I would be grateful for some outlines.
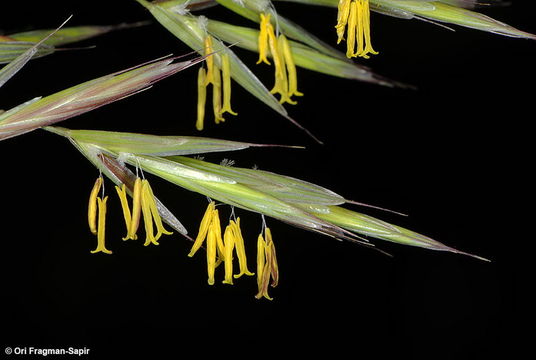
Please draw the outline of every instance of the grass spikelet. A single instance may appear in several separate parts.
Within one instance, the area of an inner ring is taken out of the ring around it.
[[[203,57],[187,61],[176,62],[174,57],[161,60],[157,60],[95,79],[75,86],[43,98],[39,98],[16,107],[0,115],[0,141],[32,131],[41,127],[51,125],[87,112],[135,94],[148,88],[157,82],[202,61]]]

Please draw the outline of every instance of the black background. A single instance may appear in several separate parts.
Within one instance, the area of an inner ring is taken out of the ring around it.
[[[377,246],[393,254],[393,258],[267,219],[277,244],[281,274],[281,286],[271,291],[275,301],[255,300],[255,279],[241,279],[232,286],[207,286],[204,256],[187,259],[190,243],[177,234],[162,240],[160,246],[147,248],[136,242],[122,243],[123,224],[118,202],[110,200],[107,238],[114,255],[89,254],[96,244],[85,223],[88,194],[98,173],[66,140],[40,130],[0,143],[2,163],[1,243],[2,282],[1,345],[14,347],[90,347],[92,358],[123,357],[143,354],[151,358],[226,355],[237,357],[326,354],[332,358],[483,358],[498,354],[510,357],[522,348],[529,301],[525,293],[521,256],[534,239],[533,219],[524,220],[533,190],[532,130],[535,74],[536,43],[460,28],[455,33],[427,23],[373,15],[373,44],[380,54],[367,61],[357,60],[382,75],[417,86],[417,90],[392,89],[330,77],[299,69],[299,88],[305,95],[296,106],[288,106],[289,114],[323,140],[324,146],[317,145],[299,130],[235,85],[233,107],[240,115],[219,126],[209,122],[202,134],[194,130],[196,69],[191,68],[155,85],[151,90],[60,124],[65,127],[213,137],[252,142],[306,145],[307,150],[259,149],[207,156],[206,160],[234,159],[237,166],[259,168],[297,177],[328,187],[346,197],[408,213],[408,218],[365,209],[370,214],[425,234],[451,246],[492,259],[491,264],[453,254],[435,252],[376,241]],[[0,90],[1,106],[6,109],[36,96],[46,95],[87,80],[171,53],[180,54],[190,51],[157,23],[144,27],[112,33],[73,46],[97,46],[93,49],[66,51],[32,61]],[[17,2],[0,13],[0,26],[5,33],[58,26],[69,14],[75,14],[69,25],[121,23],[152,19],[149,13],[133,1],[53,2]],[[206,205],[205,198],[151,177],[154,190],[194,235]],[[289,17],[333,44],[336,10],[276,3],[281,14]],[[505,8],[485,9],[485,13],[526,31],[536,33],[534,2],[517,0]],[[254,268],[254,241],[261,225],[260,216],[239,210],[250,256],[250,268]],[[272,68],[254,65],[256,55],[237,49],[236,53],[271,87]],[[206,16],[255,27],[221,7],[205,11]],[[222,206],[224,217],[231,210]]]

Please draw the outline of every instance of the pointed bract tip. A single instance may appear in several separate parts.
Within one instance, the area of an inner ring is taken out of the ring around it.
[[[480,260],[486,262],[491,263],[492,261],[492,260],[473,254],[467,252],[461,251],[451,248],[447,251],[454,253],[466,256]]]

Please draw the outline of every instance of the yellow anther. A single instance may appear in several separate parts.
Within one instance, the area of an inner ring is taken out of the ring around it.
[[[268,293],[268,287],[270,279],[272,263],[271,252],[271,248],[267,246],[266,242],[262,236],[263,235],[258,235],[257,252],[257,278],[258,292],[255,297],[258,299],[264,297],[269,300],[273,300]]]
[[[215,202],[211,201],[208,206],[201,221],[199,231],[196,239],[194,243],[188,256],[191,257],[200,249],[208,233],[210,223],[211,225],[213,213],[215,209]]]
[[[226,54],[221,55],[222,69],[222,76],[223,98],[223,105],[221,109],[221,114],[228,112],[232,115],[236,115],[238,114],[231,109],[231,71],[229,55]]]
[[[146,235],[146,239],[144,245],[147,246],[152,243],[153,244],[158,245],[157,239],[154,236],[153,228],[153,224],[147,191],[147,180],[143,179],[142,182],[142,187],[141,206],[144,222]]]
[[[214,119],[216,124],[225,121],[223,114],[228,113],[234,115],[238,114],[231,109],[231,68],[229,54],[215,55],[213,47],[213,40],[211,36],[207,35],[204,42],[204,54],[208,55],[205,60],[208,70],[200,69],[198,73],[197,89],[198,93],[196,129],[203,130],[204,124],[205,110],[208,84],[212,84],[212,100]],[[219,60],[221,63],[221,68],[217,65],[215,56],[219,56]]]
[[[240,218],[236,218],[236,222],[232,220],[229,222],[233,229],[233,233],[235,237],[235,247],[238,259],[239,265],[239,270],[240,270],[239,274],[234,275],[235,278],[238,278],[245,274],[249,276],[256,275],[249,271],[247,267],[247,261],[243,237],[241,232],[240,225]]]
[[[90,194],[88,206],[88,224],[91,232],[95,235],[97,234],[97,199],[98,193],[103,183],[103,179],[100,175],[96,180]]]
[[[291,50],[290,45],[286,38],[282,33],[278,38],[270,21],[270,14],[261,14],[260,30],[258,39],[259,59],[257,64],[264,62],[269,65],[271,63],[267,60],[268,50],[274,62],[275,74],[275,80],[274,87],[269,91],[273,94],[281,94],[280,103],[286,103],[294,104],[298,103],[291,98],[293,95],[300,96],[304,95],[297,90],[297,78],[296,69]]]
[[[271,91],[272,95],[277,93],[281,94],[280,103],[288,102],[292,104],[296,104],[288,97],[288,82],[286,70],[285,65],[285,59],[281,50],[282,50],[278,45],[278,40],[272,30],[269,34],[269,42],[270,50],[272,57],[274,61],[275,73],[275,82],[274,86]]]
[[[206,81],[206,73],[205,68],[201,67],[198,72],[197,89],[198,95],[197,110],[197,114],[196,129],[200,131],[204,129],[204,123],[206,100],[207,93],[206,86],[207,88]]]
[[[259,290],[259,292],[262,287],[262,283],[265,264],[265,242],[263,237],[262,234],[258,234],[257,245],[257,283]]]
[[[350,5],[350,11],[348,19],[347,34],[347,49],[346,56],[349,58],[357,56],[354,51],[357,33],[360,31],[358,27],[358,5],[357,7],[358,2],[354,0]]]
[[[152,244],[159,245],[158,241],[162,234],[170,235],[173,233],[166,230],[163,226],[162,221],[157,208],[155,198],[151,188],[148,181],[145,178],[142,182],[142,197],[141,201],[142,205],[142,210],[144,221],[146,236],[145,246]],[[155,236],[154,232],[153,221],[156,226],[157,230],[157,234]]]
[[[233,284],[233,252],[235,245],[235,240],[236,238],[232,224],[231,224],[226,227],[224,234],[224,256],[223,258],[224,262],[225,274],[225,278],[223,282],[225,284]]]
[[[287,94],[288,98],[295,96],[303,96],[303,93],[299,92],[297,88],[297,77],[296,68],[289,43],[284,35],[280,35],[278,40],[281,51],[285,60],[286,70],[288,74],[288,87]]]
[[[226,227],[222,238],[222,230],[218,211],[215,207],[215,203],[211,201],[209,204],[201,222],[199,232],[190,252],[187,256],[192,257],[206,240],[208,283],[213,286],[215,269],[223,262],[225,274],[223,284],[233,284],[233,278],[238,278],[243,275],[255,275],[247,269],[247,264],[244,243],[240,228],[240,221],[239,217],[236,221],[231,220]],[[236,275],[233,274],[233,253],[236,251],[239,263],[240,273]],[[265,262],[264,254],[259,260]]]
[[[134,185],[133,196],[132,216],[127,237],[128,239],[132,239],[134,240],[138,238],[136,234],[138,229],[141,216],[142,200],[142,182],[140,178],[136,178]]]
[[[362,5],[364,1],[360,0],[354,1],[361,6],[357,6],[356,10],[357,14],[357,23],[361,25],[357,27],[356,41],[357,43],[357,50],[354,56],[362,56],[366,58],[370,58],[364,53],[365,27],[367,25],[365,22],[365,10]]]
[[[336,28],[338,39],[337,43],[340,43],[344,37],[345,28],[347,33],[347,50],[346,54],[348,58],[360,56],[369,59],[369,54],[379,54],[373,48],[371,43],[370,26],[370,11],[369,0],[339,0],[337,22]],[[355,48],[357,44],[357,51]]]
[[[279,273],[275,249],[270,229],[266,227],[265,230],[265,237],[263,238],[262,234],[259,235],[257,245],[257,278],[258,292],[256,296],[257,300],[264,296],[267,300],[272,300],[268,293],[268,287],[270,283],[270,278],[272,279],[271,286],[273,287],[277,286],[279,279]]]
[[[164,228],[160,214],[156,203],[156,199],[153,192],[151,187],[147,180],[144,180],[146,186],[145,195],[147,198],[147,200],[152,217],[157,229],[157,233],[154,239],[158,240],[163,234],[168,235],[172,235],[172,233]]]
[[[217,209],[215,209],[212,214],[212,219],[211,226],[214,232],[216,237],[217,251],[217,260],[215,265],[216,267],[220,265],[224,258],[224,254],[225,252],[224,248],[224,244],[222,236],[220,219],[219,218],[219,213]]]
[[[338,41],[337,39],[337,44],[343,40],[347,22],[350,10],[350,6],[351,0],[339,0],[338,8],[337,23],[335,27],[337,31]]]
[[[214,66],[212,73],[213,81],[212,80],[213,88],[212,92],[213,96],[213,112],[216,125],[226,120],[222,116],[222,91],[221,76],[219,68]]]
[[[105,196],[104,199],[97,197],[98,207],[98,218],[97,241],[97,248],[90,253],[103,252],[107,254],[112,254],[112,251],[106,249],[105,242],[105,227],[106,209],[106,205],[108,197],[109,196]]]
[[[212,37],[209,35],[205,37],[204,44],[204,55],[206,56],[205,60],[207,68],[205,83],[207,86],[209,83],[213,83],[214,79],[214,74],[215,64],[214,57],[213,53],[214,53],[212,41]]]
[[[214,275],[216,264],[217,243],[216,236],[217,238],[216,232],[212,223],[209,228],[208,232],[207,241],[207,261],[208,283],[209,285],[213,285],[215,281],[214,280]]]
[[[119,197],[122,209],[125,222],[127,235],[121,239],[126,240],[128,239],[128,234],[130,223],[131,225],[132,218],[130,210],[128,203],[125,184],[122,184],[121,187],[117,186],[115,186],[115,188]]]
[[[273,276],[274,272],[274,252],[273,254],[274,247],[272,246],[273,242],[268,243],[267,239],[266,241],[265,245],[266,247],[264,252],[266,257],[266,264],[264,268],[265,273],[263,275],[263,296],[269,299],[268,296],[268,284],[270,281],[270,277],[272,280],[272,288],[274,285],[274,280]],[[266,233],[265,236],[267,238]]]
[[[276,254],[275,246],[272,237],[271,232],[269,228],[265,228],[266,245],[270,252],[271,256],[271,271],[270,275],[272,279],[271,286],[275,288],[278,284],[279,280],[279,272]]]
[[[260,13],[260,30],[258,38],[258,42],[259,58],[257,64],[263,62],[269,65],[271,65],[267,58],[268,52],[268,46],[269,46],[268,42],[269,32],[273,33],[274,31],[270,21],[271,14],[266,14]]]
[[[371,36],[370,31],[370,15],[369,0],[362,0],[364,4],[363,3],[363,7],[362,14],[363,12],[364,34],[364,38],[365,48],[360,56],[367,58],[369,53],[375,55],[380,54],[372,48]]]

